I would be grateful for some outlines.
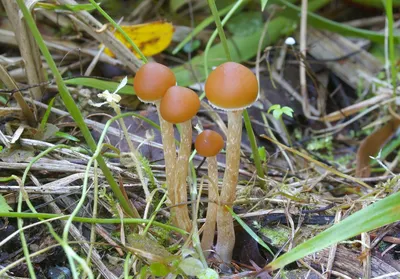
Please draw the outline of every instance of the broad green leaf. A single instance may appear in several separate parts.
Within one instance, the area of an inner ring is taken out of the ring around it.
[[[284,114],[290,117],[293,117],[293,109],[289,107],[285,106],[286,107],[282,107],[281,110]]]
[[[202,272],[198,275],[197,274],[198,279],[218,279],[219,277],[218,273],[214,270],[210,268],[208,268]]]
[[[383,226],[400,220],[400,191],[379,201],[374,203],[363,209],[355,213],[309,240],[300,244],[293,249],[286,253],[267,265],[265,269],[270,271],[282,268],[288,264],[337,243],[358,235],[364,232],[367,232]]]
[[[274,110],[280,110],[281,109],[281,105],[279,104],[275,104],[271,106],[270,106],[267,112],[268,113],[269,113]]]
[[[277,110],[273,110],[272,115],[273,113],[274,118],[278,120],[281,118],[282,114],[282,110],[280,109],[275,109]]]
[[[151,264],[149,269],[150,269],[151,274],[155,276],[162,276],[164,277],[170,273],[170,271],[168,267],[165,264],[156,262]]]
[[[253,239],[263,247],[273,256],[274,256],[274,254],[267,244],[255,233],[253,231],[247,224],[243,222],[237,214],[235,214],[231,208],[227,206],[224,207],[231,213],[231,214],[234,218],[246,231]]]
[[[98,89],[103,91],[108,90],[109,92],[113,92],[117,89],[120,84],[119,82],[109,81],[100,79],[85,77],[80,77],[76,78],[68,79],[64,80],[65,83],[71,85],[77,85]],[[132,85],[128,84],[121,88],[118,93],[121,94],[135,95],[134,90]]]
[[[226,29],[227,27],[228,31],[234,35],[243,36],[247,36],[252,33],[263,27],[263,22],[262,13],[258,11],[256,12],[244,12],[244,11],[230,19],[226,24]]]
[[[189,257],[184,259],[180,262],[179,267],[186,275],[191,276],[195,276],[201,273],[205,269],[201,261],[198,259],[191,257]]]
[[[3,196],[4,195],[0,195],[0,213],[8,212],[13,211],[11,207],[8,204],[6,200]]]

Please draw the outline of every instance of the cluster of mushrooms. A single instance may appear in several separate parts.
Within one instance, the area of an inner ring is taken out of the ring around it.
[[[195,141],[195,147],[199,155],[207,157],[208,169],[208,196],[209,200],[206,219],[203,230],[201,243],[203,250],[210,250],[213,244],[216,225],[217,227],[217,241],[215,249],[216,254],[225,262],[231,261],[235,238],[232,216],[225,206],[232,207],[236,197],[236,189],[238,178],[240,159],[240,148],[242,129],[242,111],[256,101],[258,94],[258,83],[256,77],[249,69],[242,65],[234,62],[228,62],[221,65],[211,72],[205,84],[205,92],[209,102],[215,108],[227,111],[228,117],[228,128],[226,146],[226,166],[221,190],[219,192],[218,181],[218,172],[216,156],[224,146],[224,141],[221,135],[211,130],[205,130],[198,135]],[[200,107],[200,101],[197,94],[190,89],[176,85],[176,79],[172,71],[167,67],[159,63],[149,62],[139,69],[134,79],[134,88],[138,98],[144,102],[154,104],[157,108],[159,116],[166,170],[166,181],[169,200],[172,206],[171,213],[173,224],[189,232],[192,227],[187,204],[187,181],[189,161],[192,143],[192,125],[191,120],[197,113]],[[174,134],[174,124],[180,124],[180,147],[177,155]]]

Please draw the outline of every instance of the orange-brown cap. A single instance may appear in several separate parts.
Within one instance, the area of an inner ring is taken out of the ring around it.
[[[162,117],[167,121],[174,124],[186,122],[196,115],[200,107],[200,101],[198,96],[195,92],[190,89],[183,87],[177,86],[173,86],[168,89],[161,101],[160,106],[160,112]]]
[[[134,89],[138,98],[144,102],[154,102],[161,99],[164,95],[168,89],[176,84],[176,79],[174,73],[167,67],[161,64],[154,62],[150,62],[143,65],[137,72],[133,80],[134,84]]]
[[[199,155],[206,157],[212,157],[217,155],[221,150],[224,146],[224,141],[221,135],[218,133],[214,131],[210,130],[204,130],[204,131],[200,133],[197,137],[195,141],[195,147]]]
[[[246,67],[240,64],[233,62],[228,62],[219,66],[211,72],[205,84],[205,93],[210,103],[216,107],[225,110],[239,110],[247,107],[257,100],[258,94],[258,83],[255,75]]]

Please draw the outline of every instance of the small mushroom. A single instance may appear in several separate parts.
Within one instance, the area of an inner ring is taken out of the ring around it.
[[[207,157],[209,186],[208,187],[208,203],[207,214],[202,235],[201,245],[203,250],[207,250],[211,248],[214,240],[215,230],[219,197],[218,184],[218,169],[216,156],[221,150],[224,146],[224,141],[221,135],[215,131],[209,130],[205,130],[197,136],[195,143],[195,147],[198,154],[204,157]]]
[[[196,93],[190,89],[178,86],[173,86],[168,89],[161,101],[160,108],[160,112],[163,118],[170,123],[176,124],[180,124],[181,129],[180,140],[180,145],[177,162],[176,163],[175,176],[174,180],[177,186],[174,192],[173,202],[176,207],[172,207],[172,214],[177,226],[190,232],[192,226],[189,215],[187,203],[187,184],[186,180],[188,173],[189,158],[191,153],[192,137],[192,125],[191,120],[197,113],[200,107],[200,101]]]
[[[255,102],[258,96],[258,82],[255,75],[249,69],[242,65],[234,62],[228,62],[219,66],[211,72],[205,84],[205,93],[209,101],[214,107],[227,111],[228,117],[228,125],[226,151],[226,168],[224,173],[223,182],[220,198],[220,204],[217,216],[217,228],[218,234],[216,248],[216,252],[224,262],[229,263],[232,258],[232,254],[235,242],[235,236],[232,216],[225,206],[232,206],[236,196],[236,188],[238,180],[239,167],[240,163],[240,149],[242,130],[242,114],[243,110]]]
[[[140,100],[146,103],[151,103],[156,105],[159,116],[163,146],[166,175],[166,180],[168,192],[172,204],[174,204],[174,188],[175,182],[173,181],[173,177],[176,161],[176,150],[173,125],[163,119],[160,113],[160,101],[170,87],[174,86],[176,83],[176,79],[174,73],[167,67],[161,64],[154,62],[150,62],[143,65],[137,72],[133,81],[136,94]]]

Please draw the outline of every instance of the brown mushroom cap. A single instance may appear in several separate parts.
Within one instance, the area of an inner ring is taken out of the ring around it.
[[[174,124],[186,122],[196,115],[200,107],[200,101],[198,96],[195,92],[190,89],[183,87],[177,86],[173,86],[168,89],[161,101],[160,106],[160,112],[162,117],[167,121]]]
[[[210,103],[215,107],[226,110],[239,110],[247,107],[257,100],[258,94],[258,82],[255,75],[246,67],[240,64],[233,62],[228,62],[219,66],[211,72],[205,84],[205,93]]]
[[[137,72],[133,80],[134,84],[134,89],[138,98],[144,102],[154,102],[161,99],[164,95],[168,89],[176,84],[176,79],[174,73],[167,67],[161,64],[154,62],[150,62],[143,65]]]
[[[199,155],[206,157],[212,157],[217,155],[221,150],[224,146],[224,141],[221,135],[218,133],[212,130],[204,130],[204,131],[200,133],[197,137],[195,141],[195,147]]]

